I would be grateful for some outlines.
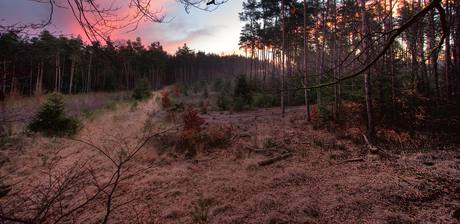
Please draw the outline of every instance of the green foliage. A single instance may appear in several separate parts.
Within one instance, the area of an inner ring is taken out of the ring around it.
[[[182,89],[181,87],[181,94],[185,96],[188,96],[188,94],[189,96],[188,91],[190,88],[189,84],[188,83],[184,85]]]
[[[305,105],[305,95],[304,90],[300,90],[302,91],[298,91],[294,94],[294,98],[292,99],[291,97],[291,100],[290,105],[293,106]],[[315,94],[308,92],[308,99],[309,105],[316,104],[316,91]]]
[[[137,100],[133,100],[131,103],[130,110],[133,111],[138,107],[139,103],[139,101]]]
[[[262,108],[260,107],[265,107],[273,105],[273,101],[276,100],[271,96],[273,95],[258,93],[253,95],[253,101],[252,105],[253,107],[257,107]]]
[[[233,97],[233,105],[237,111],[240,111],[250,109],[250,106],[243,97]]]
[[[203,85],[203,93],[202,97],[206,99],[207,98],[209,97],[209,92],[206,84],[204,87]]]
[[[140,100],[148,99],[152,97],[152,91],[151,86],[147,77],[145,77],[137,84],[138,85],[134,88],[132,97],[135,99]]]
[[[113,92],[117,90],[118,86],[117,80],[116,80],[115,76],[108,76],[104,86],[104,90],[108,92]]]
[[[319,117],[323,120],[333,120],[333,118],[332,111],[328,109],[328,107],[323,104],[323,105],[318,106],[319,113],[318,111]]]
[[[96,114],[91,111],[85,104],[86,103],[83,103],[82,108],[81,116],[86,119],[93,120],[97,118]]]
[[[113,111],[117,110],[117,107],[115,103],[114,103],[108,102],[110,103],[106,103],[103,107],[103,109],[111,111]]]
[[[4,134],[2,135],[0,135],[0,150],[6,148],[8,148],[13,147],[15,150],[22,151],[25,145],[25,141],[23,139],[23,133],[22,133],[15,135],[14,136],[10,128],[5,132],[0,134]]]
[[[193,91],[195,93],[196,93],[200,92],[202,87],[201,82],[197,82],[194,84]]]
[[[235,106],[236,106],[238,110],[242,110],[246,108],[247,106],[245,105],[251,105],[252,101],[252,95],[251,90],[248,83],[245,75],[239,74],[236,78],[235,91],[234,89],[233,102]]]
[[[348,101],[357,103],[361,102],[365,100],[365,95],[363,91],[354,92],[348,91],[350,92],[343,92],[341,95],[341,99],[345,101]]]
[[[209,202],[207,199],[203,199],[201,195],[199,199],[198,198],[198,203],[194,205],[194,211],[190,212],[191,217],[192,216],[194,223],[200,223],[198,224],[206,223],[208,218],[208,216],[209,208],[207,207]]]
[[[150,117],[146,119],[142,128],[141,129],[142,132],[144,133],[148,133],[152,131],[153,125],[152,119]]]
[[[49,137],[55,135],[59,136],[64,135],[71,136],[76,134],[81,128],[81,122],[74,117],[68,117],[64,110],[65,108],[64,95],[54,92],[47,95],[47,102],[40,106],[33,119],[27,127],[30,131],[35,132],[39,132]]]
[[[208,84],[206,80],[207,79],[201,78],[200,78],[199,81],[200,82],[202,87],[208,86],[206,85]]]
[[[223,92],[221,92],[217,97],[217,102],[216,102],[218,107],[223,110],[227,110],[228,107],[231,106],[232,102],[232,98],[231,95]]]
[[[185,106],[184,102],[180,102],[182,103],[175,103],[171,109],[169,110],[174,111],[183,110],[184,106]]]
[[[212,86],[212,91],[220,92],[223,88],[224,81],[222,77],[221,76],[217,76]]]
[[[232,85],[231,80],[225,80],[223,85],[222,92],[223,93],[231,94],[232,90]]]

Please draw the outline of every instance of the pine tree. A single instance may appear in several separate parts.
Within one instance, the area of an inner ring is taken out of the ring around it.
[[[28,129],[33,132],[39,132],[49,137],[52,136],[60,136],[64,135],[71,136],[76,134],[81,128],[81,124],[79,120],[73,117],[68,117],[64,110],[66,105],[64,101],[64,95],[54,92],[47,95],[47,102],[40,106],[33,119],[28,125]]]
[[[233,99],[235,105],[239,110],[243,109],[245,105],[250,105],[252,102],[252,95],[250,87],[248,83],[245,75],[240,74],[236,77],[236,81]]]
[[[138,85],[134,88],[132,97],[135,99],[140,100],[148,99],[152,97],[152,93],[151,86],[147,77],[145,77],[137,84]]]

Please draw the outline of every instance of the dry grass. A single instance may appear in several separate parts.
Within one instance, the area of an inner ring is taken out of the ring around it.
[[[149,142],[131,164],[134,168],[127,173],[136,175],[121,182],[118,193],[117,203],[130,202],[118,208],[111,214],[110,223],[193,223],[192,214],[200,198],[207,201],[208,223],[458,223],[459,219],[452,216],[453,212],[460,207],[460,172],[460,152],[457,146],[428,150],[385,149],[387,156],[369,154],[359,139],[359,127],[343,128],[343,132],[332,133],[325,130],[315,130],[309,125],[304,125],[303,107],[288,108],[285,115],[281,115],[278,108],[260,109],[233,114],[217,111],[202,116],[206,122],[204,126],[209,127],[214,124],[222,126],[232,126],[236,135],[226,148],[211,148],[201,147],[199,152],[192,157],[184,150],[176,150],[178,138],[175,129]],[[76,162],[91,158],[89,165],[98,170],[101,183],[110,177],[106,175],[112,169],[110,161],[92,148],[68,139],[47,139],[36,136],[23,139],[29,142],[22,152],[4,150],[0,160],[9,159],[1,167],[2,176],[8,174],[5,183],[13,183],[13,191],[25,189],[46,177],[47,165],[59,158],[59,170],[66,170]],[[154,110],[160,108],[154,99],[141,104],[134,110],[127,106],[120,106],[118,110],[105,112],[92,121],[85,121],[85,128],[77,138],[102,145],[108,135],[141,135],[145,121]],[[90,208],[76,218],[77,223],[95,223],[103,219],[104,209],[100,204],[94,202]],[[278,155],[284,151],[294,153],[294,156],[267,166],[259,167],[258,162]],[[162,111],[156,115],[157,130],[166,130],[176,124],[161,124],[167,115]],[[280,150],[267,153],[257,153],[246,146],[259,149],[274,148]],[[362,161],[348,162],[352,158],[362,158]],[[136,144],[135,138],[126,144]],[[95,202],[104,200],[103,196]]]

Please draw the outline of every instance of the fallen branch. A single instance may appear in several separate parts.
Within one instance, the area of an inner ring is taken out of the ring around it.
[[[274,151],[282,153],[287,153],[287,151],[274,148],[261,149],[257,149],[252,147],[247,146],[245,147],[255,152],[256,153],[262,154],[267,152]]]
[[[367,146],[372,154],[378,154],[378,148],[374,146],[368,141],[367,137],[363,134],[363,136],[367,145]]]
[[[278,161],[280,161],[287,158],[291,157],[294,154],[290,153],[288,154],[284,154],[277,157],[276,157],[266,160],[258,162],[258,166],[264,166],[269,165]]]
[[[360,162],[365,160],[362,158],[354,158],[352,159],[347,160],[344,162]]]
[[[234,136],[228,139],[227,138],[227,142],[228,142],[234,139],[237,134],[236,133],[233,135]]]

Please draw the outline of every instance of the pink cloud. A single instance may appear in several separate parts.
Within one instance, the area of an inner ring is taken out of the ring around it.
[[[238,46],[228,46],[231,41],[227,41],[224,37],[229,37],[228,33],[239,33],[240,30],[234,31],[230,31],[225,27],[229,27],[229,23],[233,23],[233,13],[237,18],[237,12],[231,13],[225,9],[228,5],[222,5],[223,9],[219,12],[215,11],[211,13],[199,10],[192,9],[189,15],[186,13],[182,4],[171,0],[152,0],[152,10],[162,10],[161,15],[166,14],[166,21],[173,20],[168,23],[141,22],[135,31],[126,33],[134,27],[130,27],[112,32],[110,37],[113,41],[119,39],[128,39],[135,40],[137,36],[142,38],[142,43],[147,47],[150,43],[158,41],[163,45],[163,49],[172,54],[185,43],[193,49],[197,51],[201,50],[220,54],[223,51],[230,54],[234,52],[238,53]],[[0,22],[2,25],[10,23],[21,22],[28,22],[45,20],[49,17],[50,9],[49,4],[40,3],[26,0],[0,1],[0,19],[6,19]],[[60,1],[62,6],[66,6],[66,8],[55,7],[54,10],[52,25],[46,28],[56,35],[76,36],[81,35],[88,44],[86,36],[81,27],[78,23],[66,1]],[[128,7],[129,0],[116,0],[115,5],[121,7],[117,12],[118,17],[123,17],[127,15],[133,15],[135,9]],[[104,7],[109,7],[113,0],[98,0],[97,3]],[[38,29],[30,33],[40,33]],[[221,47],[225,45],[225,49]]]

